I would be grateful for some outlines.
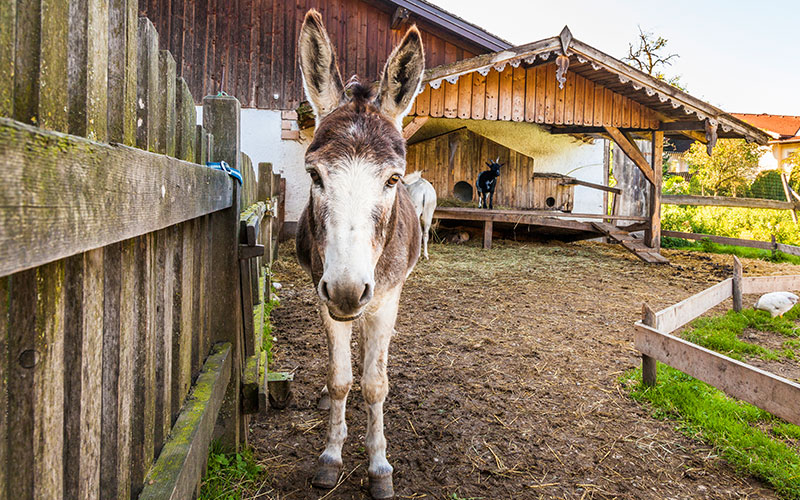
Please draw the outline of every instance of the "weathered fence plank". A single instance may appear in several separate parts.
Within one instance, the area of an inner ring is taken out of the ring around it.
[[[108,0],[70,0],[69,5],[69,44],[68,59],[69,129],[70,133],[99,141],[107,140],[107,118],[108,86],[107,82],[108,62],[108,25],[109,19]]]
[[[161,116],[157,111],[159,78],[158,73],[158,36],[152,22],[146,18],[139,18],[138,27],[137,58],[137,123],[136,146],[141,149],[155,152],[156,148],[158,121]]]
[[[171,381],[173,308],[172,304],[174,280],[174,245],[171,228],[167,228],[156,232],[156,271],[157,275],[156,292],[156,325],[155,329],[156,349],[156,364],[155,379],[156,391],[154,447],[159,450],[169,432],[172,425],[172,414]]]
[[[224,395],[232,377],[233,358],[232,345],[225,343],[216,346],[206,362],[194,388],[176,422],[171,435],[145,481],[146,485],[138,500],[163,500],[170,499],[179,500],[193,497],[203,470],[214,427],[214,422],[222,404]]]
[[[800,275],[788,275],[784,276],[760,276],[756,277],[748,276],[742,278],[742,294],[760,294],[780,290],[793,291],[800,290]]]
[[[17,14],[15,1],[2,1],[0,5],[0,22],[5,27],[0,32],[0,47],[4,47],[0,52],[0,116],[13,117],[14,113],[15,65],[16,32]],[[0,481],[0,499],[6,497],[2,496],[6,483]],[[1,481],[4,477],[4,470],[0,475]]]
[[[176,103],[175,105],[177,113],[176,150],[175,157],[188,161],[197,162],[195,152],[197,137],[196,112],[193,98],[190,94],[188,84],[181,76],[176,83]]]
[[[39,94],[38,90],[39,76],[39,64],[41,33],[41,4],[38,0],[27,2],[16,2],[16,12],[14,52],[13,89],[13,117],[17,120],[27,123],[38,123],[38,106]]]
[[[800,400],[800,384],[793,382],[704,348],[682,339],[657,330],[638,321],[635,326],[635,347],[644,354],[655,358],[689,375],[712,385],[734,397],[751,403],[777,416],[800,426],[800,407],[796,402]]]
[[[107,107],[108,141],[131,146],[135,145],[136,135],[137,54],[138,11],[138,0],[108,0],[109,19],[108,26],[108,103]]]
[[[660,311],[656,315],[656,320],[653,326],[660,331],[668,333],[686,324],[732,296],[732,278],[729,278],[674,305]]]
[[[159,69],[159,90],[157,98],[157,106],[160,116],[157,126],[156,151],[176,158],[176,65],[175,60],[169,51],[161,50],[158,55]]]
[[[678,205],[707,206],[741,207],[746,208],[756,208],[780,210],[791,210],[796,208],[800,203],[796,203],[792,201],[781,201],[765,199],[732,197],[710,196],[680,195],[662,195],[661,204]]]
[[[212,250],[216,263],[208,280],[215,285],[207,290],[211,312],[211,337],[213,342],[230,342],[233,347],[232,355],[232,382],[229,386],[217,423],[215,435],[227,449],[237,450],[240,442],[240,427],[244,419],[240,418],[239,388],[243,362],[241,341],[242,333],[241,301],[238,258],[240,199],[240,188],[235,182],[231,205],[229,209],[212,214],[209,229],[214,235]],[[216,161],[225,161],[234,168],[240,168],[240,106],[237,99],[227,96],[208,97],[203,99],[203,114],[204,126],[214,137],[211,157]]]
[[[117,392],[119,396],[117,402],[117,409],[118,424],[116,445],[117,491],[116,499],[127,500],[131,497],[131,475],[133,404],[131,389],[135,383],[135,358],[137,326],[136,293],[136,239],[130,239],[121,243],[121,266],[119,347],[119,375],[117,383]]]
[[[67,89],[64,83],[68,78],[68,24],[70,4],[68,0],[28,0],[32,3],[40,2],[41,8],[41,36],[40,45],[38,93],[39,91],[37,125],[46,129],[66,132],[68,128],[68,103],[69,99]]]
[[[54,132],[46,132],[0,117],[0,258],[0,276],[162,228],[231,206],[231,181],[221,172],[123,146],[104,145]],[[48,233],[48,245],[39,245],[30,235]]]

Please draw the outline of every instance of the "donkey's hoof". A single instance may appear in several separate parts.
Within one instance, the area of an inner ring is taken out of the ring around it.
[[[394,494],[392,478],[392,474],[390,472],[389,474],[378,476],[369,475],[369,490],[371,497],[375,500],[394,499]]]
[[[312,486],[319,488],[330,489],[337,485],[341,467],[340,465],[332,464],[319,464],[314,477],[312,480]]]
[[[330,410],[331,404],[331,400],[329,394],[326,392],[321,395],[316,409],[325,411]]]

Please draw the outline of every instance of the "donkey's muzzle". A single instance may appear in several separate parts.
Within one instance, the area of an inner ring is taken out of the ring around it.
[[[320,298],[324,301],[328,308],[330,317],[337,321],[351,321],[356,319],[361,316],[364,307],[372,299],[374,291],[374,286],[371,282],[362,280],[352,280],[337,282],[330,282],[323,279],[319,282],[318,291]]]

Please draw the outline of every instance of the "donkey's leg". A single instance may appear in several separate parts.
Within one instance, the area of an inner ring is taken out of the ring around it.
[[[324,327],[326,331],[329,357],[328,363],[327,387],[330,401],[329,423],[326,448],[319,458],[317,471],[312,481],[313,486],[327,488],[333,488],[337,483],[342,464],[341,450],[347,435],[347,428],[345,420],[345,411],[346,399],[352,384],[352,370],[351,363],[350,342],[352,323],[348,322],[338,322],[331,319],[324,305],[322,313]]]
[[[385,499],[393,497],[392,473],[393,469],[386,458],[386,440],[384,435],[383,414],[383,405],[388,392],[387,360],[389,343],[393,332],[398,309],[401,286],[398,286],[388,294],[385,300],[377,309],[366,315],[364,324],[365,354],[363,373],[361,384],[367,412],[367,427],[365,447],[369,457],[369,466],[368,470],[370,493],[374,499]]]
[[[428,250],[429,233],[431,225],[431,223],[429,220],[425,219],[423,222],[422,241],[423,239],[423,253],[425,260],[429,259]]]

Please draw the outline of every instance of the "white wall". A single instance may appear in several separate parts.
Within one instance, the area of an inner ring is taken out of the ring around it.
[[[281,140],[281,111],[251,109],[242,109],[241,115],[242,151],[250,157],[254,166],[261,162],[272,162],[273,171],[286,178],[286,195],[285,208],[287,221],[297,221],[307,201],[310,187],[310,178],[305,171],[304,160],[304,153],[310,142],[311,130],[301,131],[301,141]],[[202,107],[198,107],[198,124],[202,124]]]

